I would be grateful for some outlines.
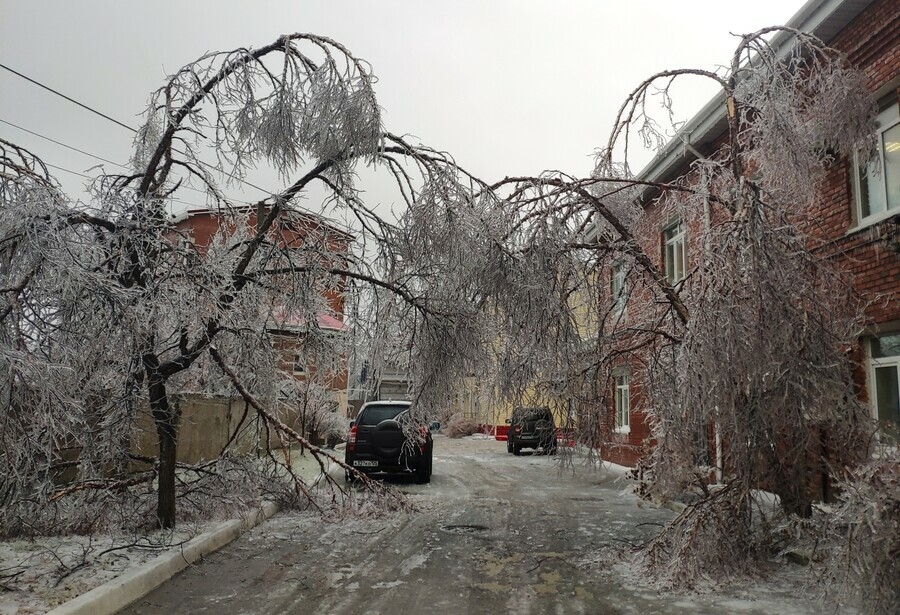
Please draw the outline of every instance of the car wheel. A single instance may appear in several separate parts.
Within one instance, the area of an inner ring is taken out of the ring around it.
[[[512,453],[513,451],[513,447],[512,443],[510,439],[507,439],[507,451],[508,453]]]
[[[558,449],[556,445],[554,445],[550,447],[549,451],[549,455],[556,455],[558,451]]]
[[[427,456],[421,460],[416,472],[416,482],[419,484],[425,484],[429,483],[432,475],[433,451],[430,447],[427,452]]]
[[[516,456],[520,456],[521,454],[521,448],[518,446],[514,445],[513,448],[513,454]]]

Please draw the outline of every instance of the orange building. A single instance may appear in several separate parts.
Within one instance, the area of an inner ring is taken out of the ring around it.
[[[281,353],[280,369],[298,380],[305,380],[318,371],[318,366],[303,353],[303,339],[312,326],[325,335],[342,335],[346,333],[345,310],[345,277],[338,275],[335,282],[323,291],[326,309],[316,315],[316,323],[310,323],[304,318],[277,307],[272,308],[271,319],[275,322],[268,330],[273,336],[275,346]],[[274,244],[281,249],[314,250],[323,255],[323,260],[337,259],[346,270],[346,256],[354,237],[349,233],[338,229],[325,218],[311,214],[287,211],[282,213],[274,223],[269,233]],[[256,228],[258,211],[250,205],[229,210],[191,209],[175,217],[172,226],[182,241],[189,242],[201,257],[205,257],[214,238],[222,229],[224,224],[234,225],[237,218],[250,229]],[[339,369],[331,371],[318,380],[333,391],[338,411],[345,416],[347,411],[347,359],[343,355]],[[233,234],[237,229],[233,226],[225,231]],[[264,216],[269,209],[263,209]]]

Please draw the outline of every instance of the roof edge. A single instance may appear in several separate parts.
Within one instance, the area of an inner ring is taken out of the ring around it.
[[[701,141],[709,141],[719,136],[724,130],[726,123],[724,92],[720,91],[691,118],[647,165],[637,174],[637,178],[648,181],[661,182],[671,178],[675,170],[683,164],[684,157],[691,153],[684,145]],[[875,0],[808,0],[784,26],[819,36],[827,43]],[[787,54],[795,44],[795,36],[782,30],[774,35],[771,42],[780,54]]]
[[[169,220],[170,224],[176,225],[188,220],[193,217],[204,214],[215,215],[227,215],[231,212],[251,211],[256,209],[256,205],[250,204],[241,204],[239,205],[232,205],[226,208],[218,207],[204,207],[188,209],[178,214],[173,214]],[[308,218],[326,227],[330,231],[343,236],[352,241],[356,239],[356,235],[348,231],[343,230],[335,226],[331,220],[325,216],[318,214],[288,208],[283,210],[284,213],[294,213],[300,216]],[[267,205],[264,207],[271,207],[271,205]]]

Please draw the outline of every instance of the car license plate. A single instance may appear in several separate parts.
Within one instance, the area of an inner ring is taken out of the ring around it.
[[[354,466],[363,467],[378,467],[378,462],[374,460],[355,460],[353,464]]]

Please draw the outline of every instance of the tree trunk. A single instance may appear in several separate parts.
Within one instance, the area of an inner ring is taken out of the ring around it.
[[[149,385],[150,403],[158,436],[159,450],[157,520],[160,528],[171,528],[175,527],[176,505],[175,475],[176,467],[176,453],[178,418],[178,412],[170,405],[164,381],[159,374],[152,374]]]
[[[790,436],[783,436],[775,446],[772,464],[773,486],[773,491],[779,496],[783,512],[789,515],[793,515],[803,518],[811,517],[813,499],[810,487],[810,457],[809,443],[804,436],[804,431],[812,428],[808,426],[798,427],[797,432]]]

